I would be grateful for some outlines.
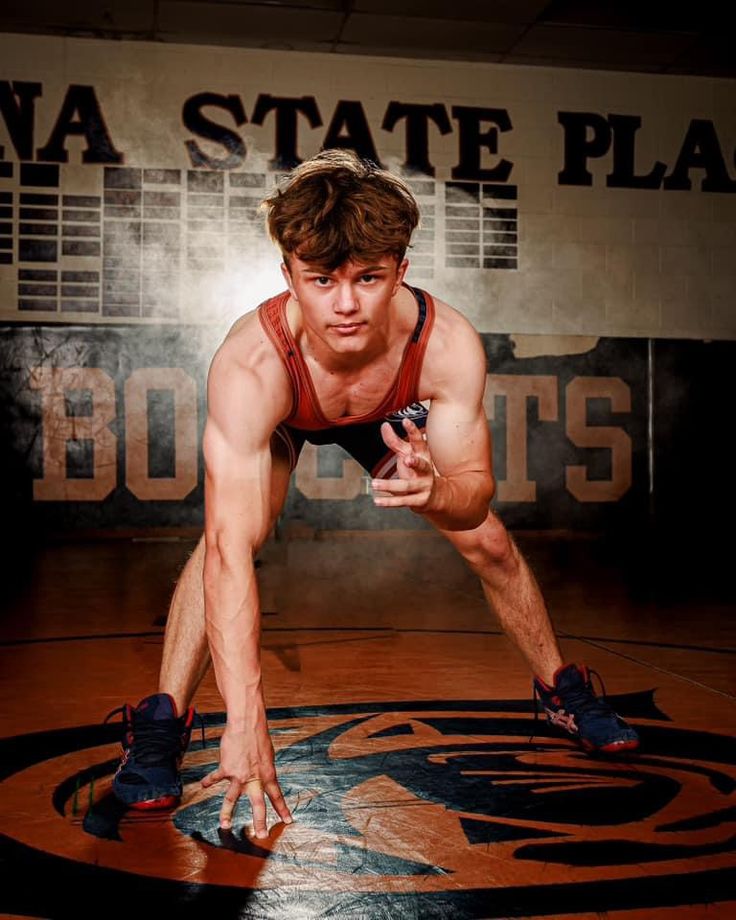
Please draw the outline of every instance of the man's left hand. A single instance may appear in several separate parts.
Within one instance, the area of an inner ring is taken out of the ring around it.
[[[372,479],[371,485],[374,492],[385,493],[381,495],[374,495],[374,504],[381,507],[408,507],[418,512],[429,511],[436,486],[435,471],[427,444],[420,429],[409,419],[403,419],[403,425],[409,440],[401,439],[387,421],[381,425],[381,435],[386,445],[395,453],[397,461],[397,477],[390,479]]]

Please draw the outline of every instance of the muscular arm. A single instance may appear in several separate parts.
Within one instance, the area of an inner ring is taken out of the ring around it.
[[[269,443],[281,413],[279,401],[270,396],[262,372],[242,364],[232,343],[226,341],[214,359],[208,381],[208,416],[204,435],[205,477],[205,557],[204,580],[206,626],[218,685],[227,709],[228,723],[242,730],[253,699],[261,696],[260,639],[260,610],[253,560],[254,554],[267,536],[270,526],[271,457]]]
[[[463,317],[448,308],[449,321],[441,339],[433,344],[433,353],[428,352],[424,362],[431,377],[431,403],[426,426],[426,444],[419,430],[408,420],[404,424],[409,441],[402,441],[386,423],[382,427],[383,440],[397,454],[397,479],[373,481],[373,489],[386,494],[375,498],[376,505],[387,507],[410,507],[443,530],[469,530],[479,526],[485,520],[494,489],[491,467],[490,438],[482,402],[486,376],[485,355],[477,333]]]
[[[256,835],[262,837],[267,834],[264,789],[283,821],[292,821],[277,780],[263,697],[260,655],[260,608],[253,561],[254,554],[266,538],[271,525],[271,434],[288,408],[289,391],[272,375],[273,361],[269,360],[256,333],[250,339],[236,336],[224,344],[213,361],[208,381],[208,415],[204,439],[205,465],[205,548],[204,583],[206,628],[218,686],[226,706],[227,722],[220,744],[220,766],[201,781],[205,787],[224,779],[230,781],[220,812],[221,826],[230,828],[233,810],[242,791],[246,791],[251,801]]]
[[[494,493],[494,483],[492,473],[490,436],[483,406],[483,395],[486,378],[485,354],[476,332],[467,323],[457,330],[435,395],[432,399],[426,425],[427,443],[436,472],[434,489],[427,508],[422,513],[436,525],[447,530],[464,530],[478,527],[487,516],[489,503]]]

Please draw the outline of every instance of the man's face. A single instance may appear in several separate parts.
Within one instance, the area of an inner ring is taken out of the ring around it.
[[[390,303],[402,283],[408,262],[398,263],[394,256],[388,254],[368,263],[349,260],[332,271],[304,262],[294,255],[289,258],[289,266],[282,265],[282,271],[291,294],[299,303],[304,321],[310,332],[318,337],[333,350],[340,352],[361,351],[387,331]]]

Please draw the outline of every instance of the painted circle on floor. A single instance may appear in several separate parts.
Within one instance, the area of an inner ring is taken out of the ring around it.
[[[642,753],[622,761],[588,757],[540,721],[535,727],[528,700],[435,701],[349,704],[268,711],[281,785],[296,820],[289,828],[274,822],[267,841],[248,835],[249,805],[243,800],[232,832],[218,830],[217,821],[224,786],[203,791],[198,781],[216,765],[223,713],[204,716],[204,743],[194,735],[185,761],[183,802],[173,813],[127,813],[110,794],[110,780],[118,759],[113,726],[95,726],[35,734],[5,741],[6,779],[0,788],[6,852],[11,868],[49,880],[49,886],[18,892],[0,893],[0,907],[47,916],[87,916],[77,898],[81,890],[153,892],[182,917],[195,909],[237,910],[237,917],[385,916],[418,917],[500,917],[677,905],[726,898],[734,883],[733,793],[736,788],[736,741],[731,737],[674,727],[654,705],[651,692],[610,698],[618,711],[637,725],[642,737]],[[104,907],[106,917],[124,916],[129,905],[124,901]]]

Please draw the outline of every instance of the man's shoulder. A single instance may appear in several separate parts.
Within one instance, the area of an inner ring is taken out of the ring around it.
[[[213,370],[261,379],[271,385],[275,380],[288,379],[280,357],[260,318],[259,314],[265,305],[282,295],[278,295],[241,316],[233,323],[216,352],[212,364]]]
[[[452,354],[458,349],[462,350],[479,341],[478,333],[468,318],[460,311],[435,295],[431,295],[435,308],[435,317],[433,330],[428,345],[428,354],[430,350],[439,356],[447,353],[448,348]]]
[[[208,418],[218,417],[223,426],[248,424],[254,431],[273,431],[279,422],[288,416],[293,400],[292,387],[289,375],[273,343],[264,329],[255,311],[251,311],[235,322],[213,357],[208,376]]]
[[[458,387],[464,388],[468,381],[475,381],[485,376],[486,366],[485,354],[479,335],[469,320],[458,310],[443,300],[432,295],[435,306],[435,322],[428,341],[422,369],[422,391],[427,398],[435,399]]]

